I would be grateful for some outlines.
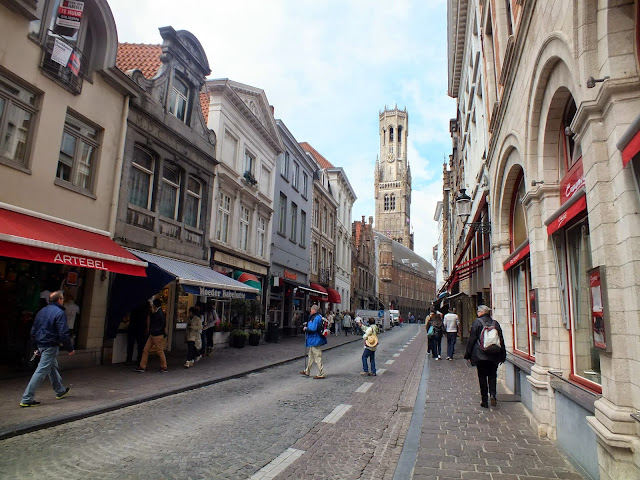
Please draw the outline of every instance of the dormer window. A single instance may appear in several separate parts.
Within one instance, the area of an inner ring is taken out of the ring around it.
[[[176,76],[173,81],[172,87],[169,100],[168,111],[182,122],[187,123],[187,118],[189,94],[189,89],[186,83]]]

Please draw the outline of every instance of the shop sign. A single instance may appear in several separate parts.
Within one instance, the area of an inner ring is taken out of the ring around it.
[[[79,256],[64,254],[57,253],[54,258],[53,263],[59,263],[76,266],[95,269],[102,270],[108,270],[105,266],[104,261]]]
[[[252,262],[227,254],[220,251],[216,251],[214,255],[214,261],[217,262],[232,266],[238,269],[249,272],[258,274],[264,276],[267,274],[267,268]]]
[[[256,295],[251,293],[244,292],[232,290],[220,289],[213,288],[199,287],[199,288],[196,294],[200,296],[208,297],[212,298],[229,299],[255,299]],[[190,293],[191,293],[189,287],[184,289]]]
[[[296,281],[297,279],[297,275],[296,273],[288,272],[285,268],[284,273],[284,278],[288,280],[291,280]]]
[[[530,253],[530,244],[526,244],[524,247],[517,251],[509,258],[507,260],[503,265],[503,269],[506,271],[510,269],[518,263],[527,255]]]
[[[62,1],[58,9],[58,14],[56,20],[56,25],[59,27],[63,27],[77,30],[79,29],[84,7],[84,1],[62,0]]]
[[[561,200],[561,204],[563,204],[579,191],[579,190],[585,186],[585,182],[583,170],[582,159],[580,159],[573,165],[569,171],[561,181],[560,188]]]

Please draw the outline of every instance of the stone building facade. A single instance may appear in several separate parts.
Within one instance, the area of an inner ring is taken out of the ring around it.
[[[362,309],[373,310],[378,310],[381,306],[377,297],[377,282],[376,253],[373,226],[373,217],[369,217],[369,222],[367,223],[363,215],[362,220],[353,222],[352,227],[352,244],[353,248],[352,265],[352,283],[351,287],[352,297],[352,310]]]
[[[501,375],[507,387],[520,395],[538,435],[554,438],[593,479],[640,478],[640,430],[637,415],[640,405],[640,363],[635,353],[640,343],[640,307],[636,276],[640,259],[640,191],[638,187],[640,86],[638,55],[639,4],[635,1],[506,1],[449,0],[449,35],[450,85],[460,82],[453,92],[459,103],[470,104],[466,92],[474,91],[476,105],[483,104],[487,116],[486,131],[476,133],[487,138],[486,149],[474,153],[464,141],[458,146],[469,154],[455,156],[465,164],[463,182],[471,181],[488,194],[477,195],[472,184],[473,213],[490,225],[491,298],[494,316],[501,321],[509,354]],[[486,166],[486,178],[481,168],[466,169],[469,163]],[[465,56],[475,46],[479,55]]]

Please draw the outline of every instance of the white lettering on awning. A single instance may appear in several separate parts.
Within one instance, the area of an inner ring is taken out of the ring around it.
[[[103,261],[84,257],[57,253],[54,258],[54,263],[61,263],[63,264],[102,270],[108,270],[105,266]]]

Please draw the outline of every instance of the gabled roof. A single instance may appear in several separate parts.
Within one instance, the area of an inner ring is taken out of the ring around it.
[[[131,70],[137,69],[141,71],[145,78],[150,79],[155,77],[162,65],[160,58],[162,51],[162,45],[141,44],[127,43],[119,43],[116,58],[116,67],[125,73]]]
[[[307,142],[301,142],[300,145],[306,152],[310,153],[319,166],[324,169],[331,168],[335,167],[324,157]]]

